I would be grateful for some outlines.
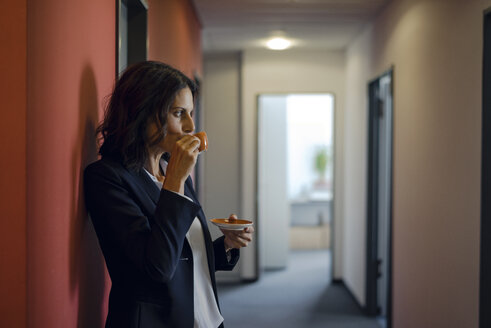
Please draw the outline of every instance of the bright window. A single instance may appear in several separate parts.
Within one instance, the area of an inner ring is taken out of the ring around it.
[[[333,110],[334,100],[331,94],[318,94],[300,95],[292,94],[287,97],[287,130],[288,152],[287,156],[288,162],[287,168],[288,180],[288,199],[330,199],[332,190],[333,128]]]

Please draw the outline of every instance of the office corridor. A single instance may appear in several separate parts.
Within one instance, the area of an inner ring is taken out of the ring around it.
[[[290,253],[288,269],[283,270],[263,272],[260,280],[254,283],[242,284],[219,284],[218,289],[221,307],[225,320],[225,326],[233,328],[265,327],[298,328],[308,327],[313,328],[321,327],[336,328],[380,328],[375,318],[366,318],[358,306],[342,284],[330,284],[330,252],[326,250],[316,251],[296,251]]]

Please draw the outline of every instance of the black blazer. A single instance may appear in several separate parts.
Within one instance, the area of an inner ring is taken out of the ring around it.
[[[130,328],[137,327],[193,327],[194,319],[193,292],[193,255],[189,244],[185,236],[195,217],[199,218],[203,230],[211,279],[216,300],[215,270],[232,270],[240,257],[237,249],[232,250],[232,259],[228,262],[225,251],[223,236],[212,242],[204,214],[194,192],[190,177],[185,184],[185,194],[192,199],[194,203],[173,192],[159,189],[144,170],[136,171],[125,168],[120,161],[106,157],[85,168],[84,179],[86,205],[94,225],[112,282],[106,327]]]

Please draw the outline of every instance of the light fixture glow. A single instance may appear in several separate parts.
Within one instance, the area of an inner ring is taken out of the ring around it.
[[[282,50],[286,49],[290,47],[291,43],[290,41],[281,37],[276,37],[271,39],[267,42],[267,46],[269,49],[276,50]]]

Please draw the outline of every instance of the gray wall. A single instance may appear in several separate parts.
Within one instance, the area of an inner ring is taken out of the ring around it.
[[[239,117],[239,108],[240,58],[239,54],[221,54],[205,56],[204,61],[203,96],[203,128],[207,133],[209,140],[209,150],[200,156],[204,166],[202,183],[203,187],[202,192],[203,207],[208,218],[223,218],[232,213],[240,214],[240,183],[239,140],[240,136]],[[217,273],[217,279],[221,280],[238,278],[240,267],[240,263],[232,273],[221,272]],[[210,225],[210,230],[214,238],[222,235],[218,228]]]

